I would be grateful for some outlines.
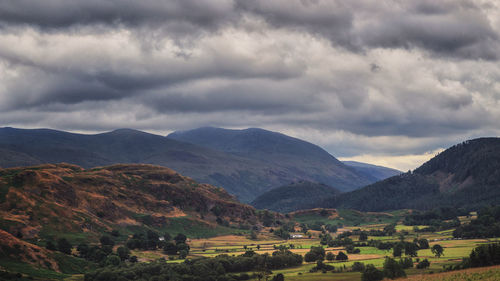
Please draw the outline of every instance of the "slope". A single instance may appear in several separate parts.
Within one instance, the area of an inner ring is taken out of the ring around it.
[[[381,166],[364,163],[355,161],[341,161],[346,165],[353,168],[357,171],[367,176],[372,178],[376,181],[382,180],[393,176],[401,174],[402,172],[398,170]]]
[[[240,225],[259,224],[259,218],[254,208],[240,203],[223,189],[204,184],[200,184],[165,167],[140,164],[126,165],[116,165],[85,170],[78,166],[66,164],[46,165],[23,168],[0,169],[0,229],[25,239],[44,241],[63,236],[75,242],[95,240],[101,234],[117,228],[123,234],[139,232],[149,229],[162,233],[166,231],[183,232],[192,237],[200,237],[237,231]],[[228,228],[231,224],[235,229]]]
[[[365,211],[373,211],[392,210],[405,208],[428,209],[440,206],[463,207],[476,210],[486,204],[500,204],[500,138],[480,138],[458,144],[444,151],[412,172],[401,174],[376,183],[355,191],[347,193],[321,201],[317,205],[328,207],[350,208]]]
[[[320,147],[310,143],[278,133],[256,128],[241,130],[232,130],[220,128],[206,127],[192,130],[175,132],[167,136],[168,138],[187,142],[239,156],[256,160],[276,168],[283,170],[288,174],[294,174],[294,179],[288,176],[284,177],[278,174],[276,176],[281,177],[274,187],[286,184],[298,179],[323,183],[334,187],[342,191],[348,191],[375,181],[372,177],[359,173],[354,169],[343,164],[334,157]]]
[[[279,212],[285,213],[302,209],[314,202],[339,193],[339,191],[329,186],[323,184],[305,181],[300,181],[273,189],[257,197],[251,204],[258,209],[267,209]]]

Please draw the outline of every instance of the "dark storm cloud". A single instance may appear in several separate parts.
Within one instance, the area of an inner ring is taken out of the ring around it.
[[[484,0],[431,1],[395,0],[380,1],[362,0],[219,0],[146,0],[142,1],[94,0],[83,1],[77,0],[0,0],[0,120],[10,126],[49,127],[69,130],[98,131],[126,127],[161,132],[165,130],[188,129],[199,126],[262,127],[286,132],[320,144],[339,156],[350,156],[370,152],[395,155],[426,152],[455,142],[461,138],[499,133],[497,121],[500,117],[500,67],[498,63],[500,56],[500,3]]]
[[[198,26],[207,27],[215,26],[224,18],[229,15],[233,5],[232,1],[184,0],[165,1],[159,0],[143,0],[139,1],[129,0],[88,0],[84,1],[74,0],[49,0],[45,1],[29,0],[5,0],[0,3],[0,21],[9,24],[32,25],[44,28],[66,28],[78,25],[106,24],[110,25],[121,24],[128,25],[153,24],[170,22],[180,25],[184,23],[194,24]]]
[[[0,2],[0,21],[4,26],[17,25],[28,25],[46,29],[55,29],[96,25],[125,26],[135,28],[141,40],[146,41],[157,34],[183,37],[197,34],[202,30],[213,32],[226,26],[240,26],[242,17],[249,16],[261,18],[274,27],[300,30],[326,38],[334,44],[353,50],[360,51],[374,47],[393,48],[421,48],[446,56],[456,56],[465,58],[498,59],[498,36],[492,28],[480,7],[471,1],[398,1],[394,0],[382,3],[376,3],[361,0],[355,1],[290,0],[256,1],[227,0],[213,1],[205,0],[201,1],[187,0],[166,1],[156,0],[134,1],[100,0],[78,1],[51,0],[47,1],[25,0],[9,0]]]

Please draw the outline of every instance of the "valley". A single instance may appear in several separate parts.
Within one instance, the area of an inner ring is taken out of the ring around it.
[[[498,269],[485,267],[500,264],[500,243],[500,208],[495,205],[497,184],[496,163],[498,139],[477,139],[451,147],[412,172],[394,176],[351,192],[343,192],[325,184],[302,180],[270,190],[257,198],[252,206],[241,202],[224,188],[198,182],[169,168],[147,164],[118,164],[88,168],[66,163],[0,169],[0,280],[234,280],[380,280],[384,278],[429,278],[449,278],[460,269],[473,276],[496,276]],[[486,199],[482,193],[472,195],[472,187],[488,191]],[[467,204],[459,204],[462,194],[470,194]],[[442,173],[449,173],[444,182]]]

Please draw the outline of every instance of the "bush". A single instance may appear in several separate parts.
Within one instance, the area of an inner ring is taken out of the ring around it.
[[[421,261],[416,265],[417,270],[418,269],[424,269],[429,267],[430,266],[430,262],[426,259],[425,259]]]
[[[400,263],[399,263],[395,260],[392,258],[387,257],[384,263],[383,270],[384,275],[385,277],[393,279],[401,277],[406,277],[406,273],[405,273],[403,268]]]
[[[306,262],[312,262],[320,260],[324,260],[325,256],[325,251],[323,247],[319,246],[320,247],[315,247],[313,246],[307,254],[306,252],[305,258],[304,256]]]
[[[328,252],[326,255],[326,259],[329,261],[331,261],[335,259],[335,255],[331,252]]]
[[[365,265],[363,263],[359,262],[354,262],[352,266],[352,271],[360,272],[364,272],[365,270]]]
[[[384,276],[383,272],[377,269],[374,265],[370,264],[368,264],[363,272],[361,281],[378,281],[383,280]]]
[[[344,253],[341,250],[336,257],[336,261],[337,260],[343,261],[348,260],[348,256]]]
[[[67,254],[71,254],[72,246],[68,240],[64,238],[60,238],[57,242],[57,249],[61,252]]]

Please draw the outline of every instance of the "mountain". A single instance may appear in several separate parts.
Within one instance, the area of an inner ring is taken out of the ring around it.
[[[364,211],[375,211],[392,210],[408,208],[423,209],[430,209],[440,206],[447,206],[459,208],[477,209],[486,204],[500,204],[500,138],[480,138],[461,143],[447,149],[412,172],[406,173],[383,180],[355,191],[346,193],[320,201],[314,205],[328,207],[349,208]]]
[[[353,168],[360,173],[372,178],[374,182],[388,178],[397,175],[401,174],[402,172],[398,170],[381,166],[374,165],[360,162],[352,161],[342,161],[344,164]]]
[[[174,235],[180,231],[193,238],[224,233],[236,233],[244,224],[248,228],[252,225],[259,224],[259,216],[253,207],[240,203],[223,189],[206,184],[200,184],[165,167],[141,164],[117,165],[87,169],[68,164],[46,165],[21,168],[0,169],[0,229],[18,237],[32,241],[36,239],[46,241],[63,236],[76,242],[87,241],[96,241],[101,234],[117,229],[126,238],[130,233],[144,232],[149,229],[161,233],[167,231]]]
[[[275,169],[281,170],[282,174],[274,173],[277,182],[273,187],[280,186],[298,180],[303,180],[323,183],[334,187],[342,191],[348,191],[375,181],[374,179],[358,172],[354,169],[345,165],[320,147],[302,140],[278,133],[256,128],[252,128],[241,130],[232,130],[220,128],[206,127],[192,130],[173,132],[167,138],[187,142],[231,154],[237,156],[255,160]]]
[[[258,209],[267,209],[279,212],[286,213],[302,209],[310,205],[311,203],[340,193],[341,192],[329,186],[323,184],[305,181],[300,181],[273,189],[257,197],[251,204]]]
[[[256,136],[268,136],[260,141],[251,134],[240,139],[239,150],[244,150],[244,145],[248,146],[246,153],[235,153],[190,142],[176,140],[172,137],[166,137],[129,129],[121,129],[105,133],[92,135],[78,134],[46,129],[28,129],[0,128],[0,167],[11,167],[37,165],[49,163],[71,163],[87,168],[123,163],[141,163],[159,165],[171,168],[200,182],[224,187],[228,192],[235,195],[243,202],[249,202],[261,194],[275,187],[299,180],[307,180],[323,182],[343,190],[352,190],[373,181],[341,163],[320,148],[311,144],[279,134],[256,129],[249,130],[249,132],[257,132]],[[265,160],[267,154],[270,160]]]

